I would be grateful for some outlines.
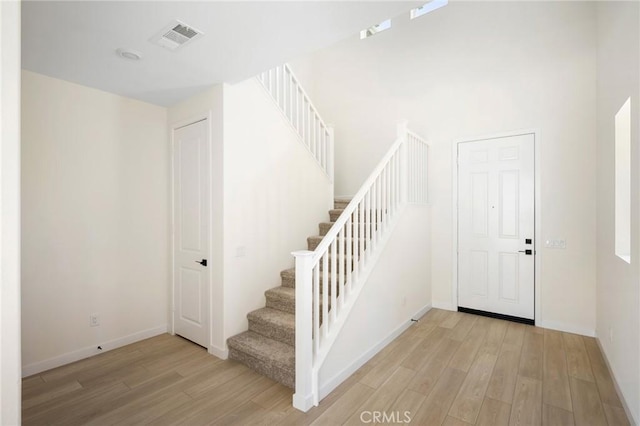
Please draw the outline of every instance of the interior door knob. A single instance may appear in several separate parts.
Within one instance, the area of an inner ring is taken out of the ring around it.
[[[206,267],[207,265],[207,259],[203,259],[200,261],[194,261],[197,263],[201,264],[201,265]]]
[[[526,249],[528,250],[520,250],[519,253],[525,253],[527,255],[532,255],[533,253],[534,252],[530,249]]]

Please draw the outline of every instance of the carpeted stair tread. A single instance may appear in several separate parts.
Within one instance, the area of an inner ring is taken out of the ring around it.
[[[295,386],[295,267],[281,271],[281,277],[282,285],[265,291],[266,307],[250,312],[247,316],[250,330],[227,339],[229,350],[229,357],[243,363],[252,369],[291,388]],[[314,250],[349,203],[351,199],[345,198],[335,198],[334,203],[334,209],[329,210],[330,222],[319,224],[319,236],[312,236],[307,239],[309,250]],[[320,272],[320,281],[329,274],[329,280],[332,275],[330,271]],[[358,217],[358,212],[353,214]],[[354,256],[353,262],[357,261]]]
[[[249,330],[255,332],[264,336],[292,346],[295,344],[295,315],[284,311],[267,307],[250,312],[247,316],[249,323]]]
[[[252,331],[248,331],[232,337],[227,340],[229,348],[229,358],[239,361],[255,371],[266,376],[291,388],[295,388],[295,351],[294,347],[263,336]]]
[[[281,282],[283,287],[287,287],[294,288],[295,286],[295,268],[292,268],[281,271]]]
[[[319,223],[319,232],[320,236],[325,236],[329,231],[334,224],[336,222],[321,222],[323,223]],[[359,232],[359,228],[358,226],[357,232]],[[377,229],[377,226],[374,228]],[[356,232],[354,231],[352,230],[352,232]]]
[[[296,275],[296,268],[292,268],[290,269],[286,269],[280,272],[280,276],[282,279],[282,287],[294,289],[293,293],[295,299]],[[324,272],[321,265],[320,270],[320,283],[323,280]],[[331,256],[329,256],[329,268],[331,268]],[[331,280],[331,271],[329,271],[329,280]]]
[[[248,331],[229,338],[227,342],[229,347],[247,354],[259,360],[269,362],[281,369],[294,371],[295,367],[295,347],[266,337],[252,331]]]
[[[337,198],[335,199],[334,200],[334,209],[344,209],[347,207],[351,200],[350,198]]]
[[[342,213],[345,210],[343,209],[331,209],[333,210],[329,210],[329,215],[331,222],[335,222]]]
[[[290,287],[282,286],[270,289],[265,292],[266,306],[269,308],[280,310],[291,314],[295,314],[295,287]]]

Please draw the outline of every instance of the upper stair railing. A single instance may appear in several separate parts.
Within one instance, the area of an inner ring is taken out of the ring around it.
[[[372,270],[396,222],[402,208],[408,203],[427,203],[428,144],[414,133],[407,130],[405,122],[398,126],[398,138],[350,202],[315,250],[294,252],[295,260],[296,335],[295,340],[296,372],[296,386],[293,402],[294,407],[304,411],[319,403],[318,373]]]
[[[300,140],[310,152],[332,183],[334,179],[334,139],[333,128],[325,124],[288,64],[285,64],[259,74],[257,78],[272,97],[287,120],[299,136]]]

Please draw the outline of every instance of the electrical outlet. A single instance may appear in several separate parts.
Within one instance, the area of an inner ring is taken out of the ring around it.
[[[96,313],[90,315],[89,322],[90,327],[95,327],[100,325],[99,317],[100,316]]]
[[[246,247],[244,246],[237,246],[236,249],[236,257],[245,257],[246,255]]]

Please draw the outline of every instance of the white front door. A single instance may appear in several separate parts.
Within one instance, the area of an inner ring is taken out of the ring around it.
[[[208,349],[209,343],[209,326],[210,310],[209,305],[210,283],[209,260],[210,186],[208,121],[204,120],[173,130],[173,156],[174,262],[174,332]]]
[[[534,216],[534,134],[514,136],[459,143],[458,148],[458,307],[534,320],[534,265],[535,261]]]

